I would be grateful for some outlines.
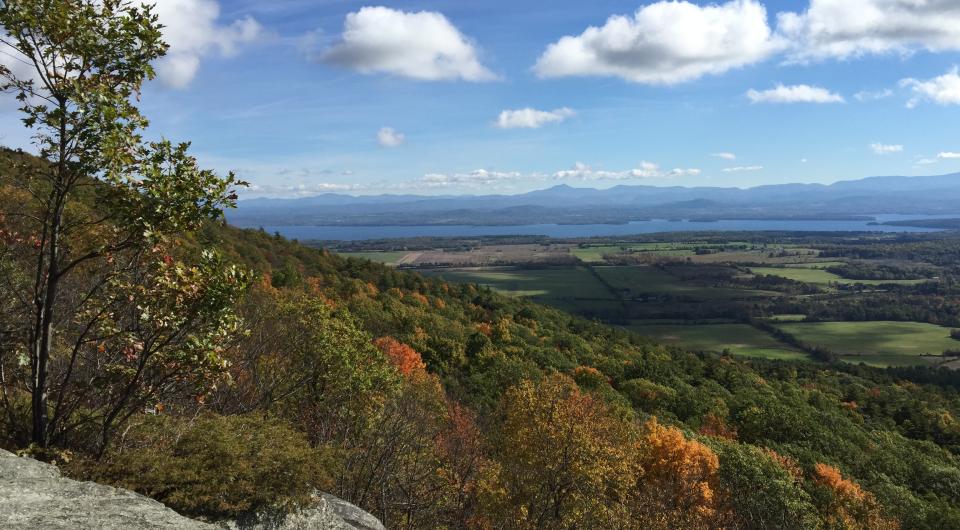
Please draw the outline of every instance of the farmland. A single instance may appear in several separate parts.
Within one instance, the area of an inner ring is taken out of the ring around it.
[[[696,351],[711,351],[718,352],[729,351],[736,355],[788,360],[804,360],[808,358],[807,354],[796,348],[783,344],[771,336],[746,324],[716,324],[684,325],[648,323],[642,322],[629,326],[630,329],[666,344],[672,344]]]
[[[960,288],[955,299],[929,297],[928,292],[953,292],[944,287],[952,257],[933,255],[928,262],[915,248],[905,253],[879,239],[878,250],[865,255],[862,241],[851,247],[848,239],[819,236],[796,241],[788,237],[745,237],[688,238],[682,235],[629,241],[568,241],[531,238],[513,243],[496,240],[437,241],[435,248],[420,240],[414,250],[352,248],[347,256],[369,259],[458,283],[473,283],[511,296],[524,297],[579,315],[627,328],[663,343],[698,351],[729,352],[735,355],[783,360],[811,360],[813,348],[847,362],[886,366],[946,364],[953,359],[942,356],[945,350],[960,350],[960,342],[950,338],[950,329],[960,328]],[[844,277],[851,270],[859,276]],[[884,276],[870,278],[873,271]]]
[[[750,271],[756,275],[768,275],[777,276],[796,281],[821,285],[840,284],[850,284],[877,285],[889,284],[912,285],[923,283],[926,279],[884,280],[847,279],[825,270],[826,264],[800,264],[802,265],[779,267],[751,267]]]
[[[922,357],[940,356],[944,351],[960,349],[960,342],[950,337],[950,328],[915,322],[877,322],[810,322],[779,324],[779,328],[789,333],[806,343],[822,346],[840,355],[844,360],[879,365],[904,364],[914,364],[917,360],[928,361]]]

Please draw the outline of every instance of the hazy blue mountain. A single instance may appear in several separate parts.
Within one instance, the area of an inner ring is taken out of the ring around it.
[[[576,224],[589,223],[618,223],[651,218],[714,218],[718,219],[823,217],[838,218],[876,214],[935,214],[960,213],[960,178],[959,174],[919,177],[881,176],[830,184],[788,184],[759,186],[755,188],[619,186],[607,189],[581,188],[563,185],[516,195],[481,195],[443,196],[393,195],[359,196],[329,194],[293,199],[253,199],[241,201],[238,209],[229,214],[229,221],[242,226],[304,225],[381,225],[460,224],[488,225],[554,223]]]

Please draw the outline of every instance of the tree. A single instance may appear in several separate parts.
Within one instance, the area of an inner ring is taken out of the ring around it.
[[[823,463],[816,463],[813,472],[813,480],[822,490],[814,493],[824,494],[826,507],[824,517],[830,528],[857,530],[898,530],[900,526],[899,522],[884,515],[882,507],[871,493],[865,491],[856,483],[843,477],[837,468]]]
[[[0,8],[1,42],[23,68],[0,67],[3,90],[16,94],[25,126],[31,130],[41,161],[20,160],[2,183],[4,193],[15,198],[2,206],[3,230],[23,235],[24,242],[4,248],[4,259],[26,273],[4,276],[4,288],[17,295],[20,317],[30,325],[17,354],[0,359],[9,366],[21,355],[29,361],[29,378],[22,387],[31,395],[31,442],[43,448],[73,433],[93,436],[101,453],[116,425],[161,396],[195,384],[198,395],[207,377],[223,369],[220,353],[225,342],[239,327],[230,309],[247,281],[244,272],[221,263],[214,254],[193,252],[194,264],[181,262],[189,252],[177,248],[176,237],[222,215],[222,209],[235,205],[234,186],[243,185],[232,174],[223,178],[200,168],[187,151],[189,145],[143,141],[141,133],[148,123],[135,106],[143,82],[154,77],[151,63],[166,52],[157,18],[150,6],[136,7],[124,0],[7,0]]]
[[[409,376],[415,372],[421,371],[425,370],[425,366],[419,353],[411,347],[398,341],[392,337],[382,337],[375,340],[374,344],[391,362],[402,375]]]
[[[399,378],[381,352],[374,347],[369,336],[358,329],[351,315],[344,311],[334,312],[321,300],[300,290],[253,289],[240,308],[250,332],[228,353],[233,384],[216,392],[218,410],[225,414],[264,410],[283,415],[304,430],[312,444],[338,443],[354,435],[377,415],[396,388]]]
[[[640,461],[642,476],[638,484],[635,504],[639,521],[646,527],[712,528],[717,517],[719,504],[716,492],[719,481],[719,458],[710,448],[694,440],[687,440],[680,430],[661,425],[653,418],[645,426],[646,433],[641,442]]]
[[[630,423],[615,415],[607,406],[590,395],[581,393],[571,378],[554,374],[538,384],[526,381],[507,391],[501,405],[502,422],[496,445],[503,491],[502,505],[488,507],[492,518],[506,519],[505,526],[512,528],[564,529],[571,528],[616,528],[626,520],[627,500],[637,477],[635,433]]]

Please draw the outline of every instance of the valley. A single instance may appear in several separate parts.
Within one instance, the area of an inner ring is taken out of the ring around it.
[[[778,234],[733,232],[712,234],[673,234],[624,238],[619,241],[599,239],[482,240],[417,240],[417,250],[349,250],[343,256],[367,259],[457,283],[476,284],[507,295],[530,299],[571,313],[635,331],[657,341],[694,350],[782,360],[823,360],[824,356],[844,362],[874,366],[954,366],[960,340],[951,338],[952,326],[960,326],[960,320],[941,313],[935,318],[925,318],[909,308],[928,303],[960,304],[960,295],[953,283],[953,267],[941,255],[937,266],[920,253],[913,259],[903,259],[897,251],[914,245],[956,239],[953,235]],[[864,260],[856,252],[886,248]],[[863,305],[874,303],[876,315],[862,314]],[[389,243],[380,242],[369,247],[386,249]],[[905,295],[903,303],[890,299]]]

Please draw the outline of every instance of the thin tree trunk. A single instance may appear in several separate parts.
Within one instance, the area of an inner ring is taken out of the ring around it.
[[[57,97],[61,113],[59,128],[59,157],[52,181],[52,204],[47,204],[52,210],[49,227],[50,234],[47,269],[43,272],[41,259],[37,278],[45,277],[45,288],[40,306],[38,337],[34,337],[33,363],[32,367],[33,385],[31,400],[33,421],[32,442],[45,449],[49,444],[48,421],[48,365],[50,356],[54,317],[54,311],[58,296],[60,276],[60,248],[59,241],[62,227],[64,208],[70,186],[67,180],[67,159],[66,98]]]

